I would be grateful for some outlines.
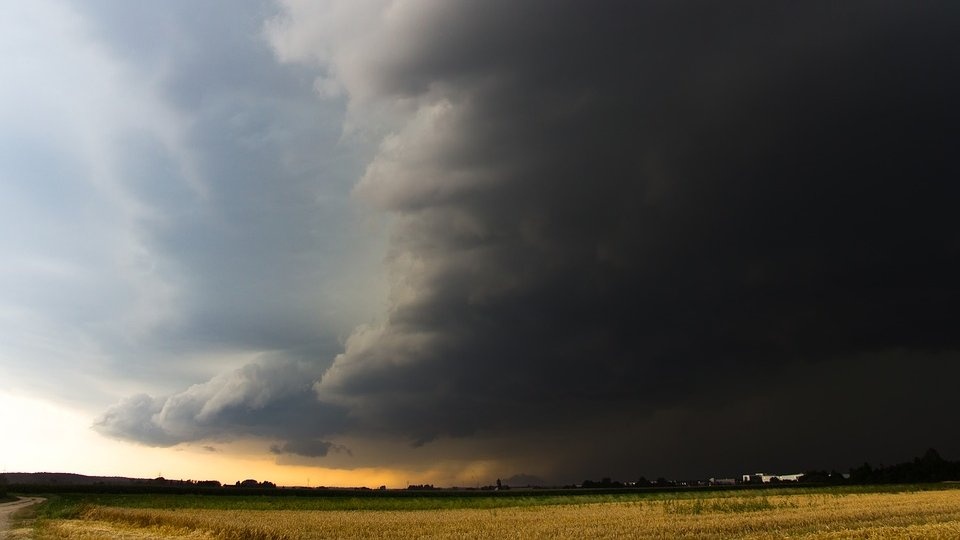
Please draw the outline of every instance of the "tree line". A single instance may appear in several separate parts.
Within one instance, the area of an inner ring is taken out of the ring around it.
[[[868,462],[854,469],[850,469],[850,482],[857,484],[906,484],[930,482],[941,482],[953,480],[960,480],[960,461],[948,461],[942,458],[938,452],[932,448],[925,452],[922,457],[915,458],[911,461],[894,465],[873,467]]]
[[[858,467],[849,469],[848,479],[834,474],[827,475],[824,471],[812,471],[805,474],[801,481],[829,483],[872,484],[907,483],[927,483],[960,480],[960,461],[951,461],[943,459],[935,449],[929,448],[922,457],[917,457],[910,461],[888,466],[881,465],[874,467],[867,462]]]
[[[935,449],[930,448],[923,455],[910,461],[888,466],[882,465],[875,467],[867,463],[855,468],[850,468],[848,474],[835,471],[817,470],[806,471],[796,482],[800,483],[833,484],[879,484],[902,483],[927,483],[949,481],[960,481],[960,461],[950,461],[943,459]],[[615,489],[620,488],[665,488],[683,486],[698,486],[713,485],[711,481],[703,480],[684,482],[679,482],[660,477],[653,481],[641,476],[636,482],[619,482],[606,477],[598,481],[585,480],[578,486],[563,486],[569,488]],[[773,483],[785,482],[785,480],[773,479]],[[753,482],[742,482],[737,480],[737,484]]]

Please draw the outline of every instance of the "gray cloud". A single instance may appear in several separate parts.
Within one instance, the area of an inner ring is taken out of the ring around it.
[[[227,2],[199,7],[183,1],[154,9],[100,1],[84,10],[107,41],[145,76],[158,77],[162,98],[192,121],[184,140],[193,149],[196,170],[204,186],[201,194],[192,196],[169,187],[167,167],[146,158],[153,154],[150,140],[127,141],[127,154],[137,158],[130,166],[131,189],[170,218],[162,227],[148,227],[143,233],[150,245],[176,272],[179,286],[183,287],[178,324],[159,338],[168,343],[173,339],[185,346],[242,347],[257,350],[313,346],[317,357],[336,351],[338,335],[346,334],[373,302],[364,292],[374,274],[355,267],[358,261],[376,263],[363,248],[370,242],[347,198],[353,178],[361,166],[361,150],[341,143],[342,104],[316,101],[311,78],[304,69],[277,63],[267,42],[260,36],[262,21],[274,11],[269,2],[251,1],[240,4]]]
[[[153,418],[163,410],[164,402],[163,398],[155,398],[145,394],[140,394],[123,399],[120,403],[111,407],[95,424],[94,428],[107,435],[130,439],[152,445],[163,446],[168,446],[181,442],[180,438],[170,433],[156,422]]]
[[[290,439],[293,449],[316,434],[342,431],[347,426],[344,412],[339,408],[318,403],[311,390],[311,381],[322,373],[316,362],[299,362],[280,359],[263,359],[262,364],[249,364],[233,371],[221,374],[204,383],[194,385],[179,393],[159,398],[142,395],[130,397],[111,407],[96,422],[93,428],[106,435],[156,446],[172,446],[180,443],[210,440],[231,440],[243,437],[256,437]]]
[[[252,357],[310,359],[325,366],[340,349],[343,338],[379,306],[382,225],[348,197],[367,150],[362,144],[341,139],[344,101],[317,101],[310,68],[278,63],[262,32],[263,21],[278,10],[270,1],[221,2],[198,6],[178,1],[152,7],[97,0],[90,2],[43,1],[5,9],[2,49],[23,60],[10,65],[0,108],[3,119],[0,171],[4,264],[0,276],[0,313],[9,337],[0,344],[5,378],[75,405],[99,411],[118,396],[138,393],[167,394],[250,362]]]

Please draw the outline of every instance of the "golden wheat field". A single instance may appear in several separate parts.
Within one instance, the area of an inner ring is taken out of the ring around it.
[[[148,539],[171,538],[258,540],[328,538],[794,538],[823,539],[872,538],[960,538],[960,490],[898,492],[894,493],[802,493],[779,495],[746,494],[742,495],[706,494],[700,497],[652,500],[640,499],[613,502],[477,509],[402,510],[243,510],[126,508],[96,505],[86,508],[77,519],[52,519],[39,521],[32,534],[39,539]]]

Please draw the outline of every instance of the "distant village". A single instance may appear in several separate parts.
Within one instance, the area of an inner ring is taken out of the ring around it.
[[[645,488],[668,487],[694,487],[750,485],[791,482],[792,483],[803,481],[807,473],[775,474],[769,474],[761,472],[746,474],[733,478],[715,478],[691,480],[669,480],[662,477],[652,480],[642,477],[636,481],[621,482],[613,481],[609,478],[604,478],[599,481],[586,480],[580,484],[564,487],[575,488]],[[849,473],[832,473],[838,475],[833,481],[841,481],[849,478]]]

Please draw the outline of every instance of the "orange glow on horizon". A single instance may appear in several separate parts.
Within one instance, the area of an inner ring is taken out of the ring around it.
[[[0,472],[60,472],[99,476],[119,476],[137,478],[154,478],[161,476],[173,480],[217,480],[227,485],[246,479],[267,480],[280,486],[375,487],[403,488],[410,484],[432,484],[440,487],[485,485],[495,481],[496,464],[489,462],[440,462],[423,469],[366,467],[346,469],[317,466],[277,464],[276,456],[267,453],[267,441],[183,445],[167,448],[149,447],[102,437],[90,428],[93,420],[85,415],[46,401],[0,392],[0,432],[6,435],[0,466]]]

